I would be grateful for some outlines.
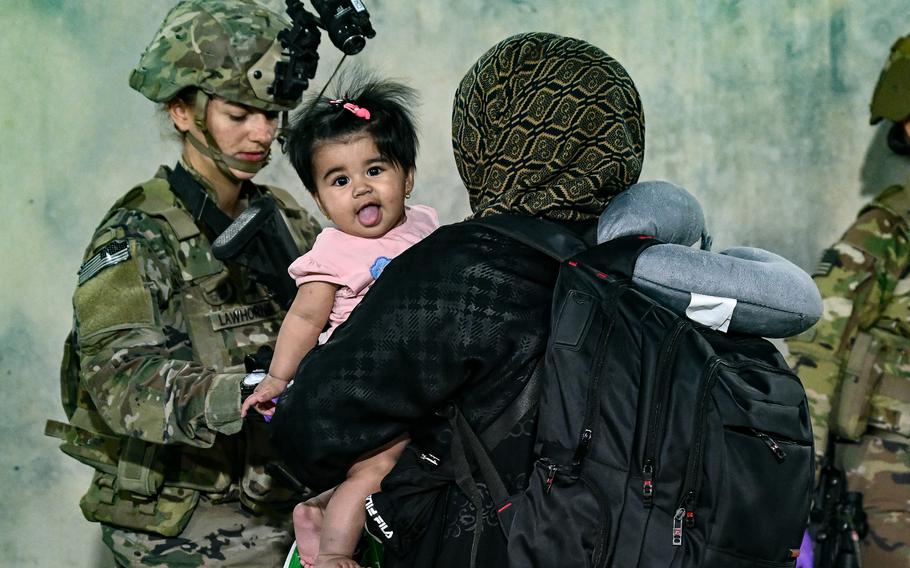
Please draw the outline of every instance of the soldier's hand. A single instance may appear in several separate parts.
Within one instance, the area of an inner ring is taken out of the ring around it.
[[[262,415],[271,417],[274,413],[276,404],[276,400],[287,387],[288,382],[268,375],[265,379],[261,381],[252,394],[244,400],[241,409],[241,417],[245,417],[249,409],[252,407]]]

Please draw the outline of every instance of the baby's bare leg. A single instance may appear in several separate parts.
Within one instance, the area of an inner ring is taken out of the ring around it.
[[[323,521],[324,511],[334,491],[334,488],[295,506],[292,514],[296,544],[301,562],[305,567],[314,565],[319,552],[319,543]]]
[[[394,466],[398,458],[409,440],[405,438],[400,438],[382,449],[379,453],[359,461],[350,468],[347,479],[336,488],[324,512],[318,555],[315,564],[316,568],[354,568],[359,566],[351,557],[362,533],[365,519],[364,502],[366,497],[380,490],[380,482]]]

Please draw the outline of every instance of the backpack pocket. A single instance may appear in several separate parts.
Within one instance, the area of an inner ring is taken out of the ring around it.
[[[510,566],[526,568],[547,568],[569,563],[573,566],[600,566],[604,560],[610,528],[609,508],[597,484],[577,472],[577,467],[556,464],[545,457],[536,462],[526,491],[515,505],[516,511],[509,533],[508,554]]]
[[[105,523],[128,529],[151,532],[170,537],[179,535],[187,525],[200,497],[200,492],[195,490],[164,485],[158,493],[148,496],[117,490],[118,481],[117,476],[101,471],[96,471],[89,489],[79,502],[84,516],[88,521]]]
[[[752,559],[770,561],[791,561],[790,550],[799,548],[808,513],[808,497],[811,493],[811,480],[806,474],[807,464],[811,462],[812,446],[806,444],[780,438],[766,432],[726,427],[723,433],[724,457],[708,539],[709,548],[735,553]],[[767,522],[772,517],[775,523]]]
[[[714,429],[707,440],[704,470],[706,476],[699,504],[706,507],[706,549],[703,566],[792,566],[792,550],[799,548],[808,513],[813,473],[813,447],[805,399],[798,380],[786,371],[762,364],[750,363],[730,364],[722,363],[717,366],[717,379],[712,395],[722,428]]]

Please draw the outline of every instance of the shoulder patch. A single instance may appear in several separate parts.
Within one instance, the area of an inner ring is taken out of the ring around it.
[[[812,274],[813,277],[820,276],[827,276],[835,266],[840,266],[840,256],[837,250],[833,248],[830,248],[825,250],[821,257]]]
[[[116,265],[130,258],[130,251],[128,243],[124,240],[114,240],[105,245],[99,252],[83,263],[78,272],[78,284],[80,286],[89,280],[105,268]]]

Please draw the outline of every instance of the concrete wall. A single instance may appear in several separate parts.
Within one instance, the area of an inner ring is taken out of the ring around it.
[[[910,30],[910,15],[905,0],[856,1],[838,0],[639,0],[485,0],[368,0],[378,36],[357,59],[383,74],[407,80],[421,92],[421,143],[415,200],[436,206],[444,222],[458,221],[469,209],[452,160],[449,125],[452,93],[465,70],[492,44],[516,32],[542,30],[583,38],[605,49],[625,65],[641,90],[647,121],[647,149],[643,179],[668,179],[689,188],[702,202],[718,249],[733,245],[763,246],[809,268],[822,248],[841,233],[859,206],[887,184],[907,177],[907,165],[886,153],[882,129],[868,126],[868,100],[892,40]],[[127,87],[127,76],[172,2],[128,0],[33,0],[6,4],[0,11],[2,62],[0,188],[0,373],[5,391],[0,403],[0,508],[0,566],[39,566],[65,562],[74,568],[108,565],[98,545],[99,528],[83,521],[76,504],[89,479],[89,470],[59,453],[54,440],[41,436],[45,417],[61,418],[57,375],[61,346],[71,318],[70,300],[83,248],[105,209],[132,184],[150,177],[159,163],[174,163],[177,149],[152,105]],[[311,206],[286,162],[279,158],[259,179],[290,188]],[[321,86],[340,56],[325,38],[315,87]]]

